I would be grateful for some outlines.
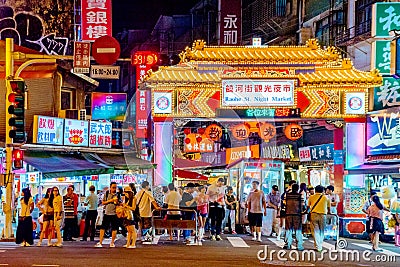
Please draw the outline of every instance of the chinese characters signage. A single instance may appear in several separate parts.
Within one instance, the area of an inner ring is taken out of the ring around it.
[[[304,147],[299,148],[299,158],[301,162],[315,160],[333,160],[334,156],[334,145],[332,144],[322,144],[324,145],[320,145]]]
[[[372,37],[390,37],[389,32],[395,29],[400,29],[400,2],[381,2],[373,5],[372,31]]]
[[[388,111],[377,114],[367,115],[366,135],[367,139],[366,154],[369,156],[377,155],[396,154],[400,153],[400,120],[399,111],[394,111],[390,112]]]
[[[280,106],[292,106],[295,104],[294,97],[295,80],[223,80],[222,85],[222,106],[228,107],[231,106],[257,107]]]
[[[220,45],[240,45],[241,43],[242,20],[241,9],[241,0],[220,0],[220,12],[221,16],[220,29]]]
[[[88,146],[88,121],[65,119],[64,138],[64,145],[73,146]]]
[[[92,93],[92,119],[95,120],[105,119],[106,120],[124,120],[125,115],[126,111],[126,99],[127,97],[125,93]]]
[[[384,75],[390,75],[391,57],[391,49],[390,45],[391,41],[383,40],[378,40],[373,43],[373,56],[371,60],[371,65],[372,69],[378,69],[381,74]]]
[[[82,16],[82,20],[81,39],[84,41],[93,41],[98,38],[102,36],[112,36],[112,19],[111,4],[111,0],[82,0],[81,5]]]
[[[74,59],[73,61],[74,73],[89,73],[90,63],[90,42],[74,42]]]
[[[158,58],[157,54],[149,51],[139,51],[132,55],[131,61],[132,65],[136,66],[136,83],[137,87],[136,92],[136,138],[146,138],[146,133],[148,126],[147,120],[151,110],[150,105],[150,92],[143,90],[138,90],[138,88],[140,81],[147,73],[153,65],[157,64]]]
[[[213,152],[214,150],[214,142],[206,137],[205,135],[201,135],[193,133],[186,135],[184,145],[184,152],[186,153],[207,152]]]
[[[374,105],[373,110],[379,110],[396,106],[400,106],[400,88],[398,80],[394,78],[390,77],[383,77],[383,85],[374,89]]]
[[[40,144],[46,144],[63,145],[63,139],[64,119],[60,118],[49,117],[41,116],[34,116],[34,125],[33,142]]]
[[[90,121],[89,147],[102,147],[111,148],[112,130],[112,123],[110,122],[104,122]]]
[[[298,108],[251,108],[249,109],[217,109],[217,117],[222,118],[275,118],[300,118],[300,109]]]

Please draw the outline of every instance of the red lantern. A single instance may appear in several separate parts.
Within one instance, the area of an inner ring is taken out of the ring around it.
[[[187,144],[189,144],[191,142],[190,138],[185,138],[184,142]]]
[[[301,126],[297,124],[293,123],[285,127],[284,133],[286,137],[290,140],[294,141],[297,140],[302,137],[303,133],[303,130]]]
[[[205,131],[205,135],[210,139],[214,141],[215,141],[219,140],[222,136],[222,129],[219,125],[215,124],[212,124],[208,126]]]
[[[276,134],[276,130],[275,126],[270,123],[264,123],[263,125],[262,123],[259,129],[259,134],[261,138],[267,141],[268,141],[273,138]]]
[[[196,136],[196,140],[199,144],[202,140],[202,137],[198,136],[197,138]]]
[[[184,134],[187,135],[191,133],[191,130],[189,128],[185,128],[184,130]]]
[[[205,128],[199,128],[197,132],[199,133],[197,134],[203,135],[205,132]]]
[[[240,124],[233,127],[231,130],[233,137],[238,140],[246,140],[249,136],[250,132],[250,128],[248,123],[243,123],[245,124]]]

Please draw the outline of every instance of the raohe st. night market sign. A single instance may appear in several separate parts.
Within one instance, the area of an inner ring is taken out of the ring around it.
[[[284,106],[294,106],[295,104],[294,98],[295,84],[295,80],[257,80],[227,79],[222,81],[222,106],[227,107],[242,106],[247,107]]]

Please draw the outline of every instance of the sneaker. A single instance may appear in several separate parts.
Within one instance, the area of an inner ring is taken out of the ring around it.
[[[26,242],[23,242],[19,245],[22,247],[24,247],[26,244]]]
[[[262,239],[260,238],[257,239],[258,242],[262,242]]]
[[[218,241],[222,240],[221,236],[219,235],[217,235],[216,238],[217,242]]]
[[[273,237],[277,237],[277,234],[276,233],[272,233],[271,236]]]
[[[48,242],[47,246],[50,247],[54,246],[53,245],[53,244],[54,243]]]
[[[137,247],[135,245],[131,245],[131,246],[126,247],[129,249],[135,249]]]
[[[103,247],[101,243],[99,242],[94,246],[97,248],[102,248]]]
[[[39,247],[40,247],[42,243],[39,241],[36,246]]]
[[[233,232],[231,233],[236,235],[237,234],[236,231],[231,231]]]
[[[254,237],[253,236],[252,241],[256,241],[257,239],[258,238]]]
[[[212,241],[215,241],[216,239],[215,235],[212,235],[211,238]]]
[[[25,245],[27,247],[32,246],[30,244],[26,242]]]
[[[126,244],[122,246],[125,248],[128,247]]]
[[[110,243],[109,247],[111,248],[115,248],[115,244],[114,243]]]
[[[64,246],[61,244],[63,243],[57,243],[53,246],[60,247]]]

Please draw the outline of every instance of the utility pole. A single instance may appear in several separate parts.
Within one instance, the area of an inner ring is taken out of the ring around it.
[[[5,107],[6,121],[5,145],[6,157],[5,179],[6,189],[6,200],[3,206],[3,210],[5,214],[5,219],[3,231],[2,236],[5,239],[13,238],[14,236],[12,228],[13,204],[14,179],[14,175],[12,172],[12,151],[13,153],[12,140],[8,134],[10,131],[9,120],[11,116],[8,111],[9,102],[8,99],[8,95],[12,92],[9,81],[13,78],[14,72],[14,62],[13,58],[14,48],[13,38],[6,38],[6,58],[5,67],[6,89],[6,103]]]

